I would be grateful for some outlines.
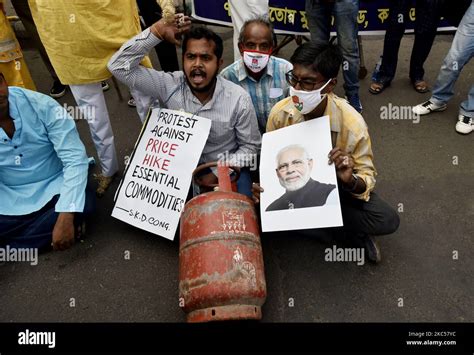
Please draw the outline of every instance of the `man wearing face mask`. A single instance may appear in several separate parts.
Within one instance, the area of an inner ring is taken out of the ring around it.
[[[256,155],[260,148],[261,138],[254,109],[249,95],[240,87],[217,75],[222,64],[223,44],[222,40],[216,33],[204,26],[192,26],[189,17],[181,17],[177,23],[169,23],[162,19],[124,44],[108,63],[108,68],[120,81],[159,102],[161,107],[176,110],[182,110],[212,120],[211,129],[199,163],[217,162],[227,152],[230,165],[246,166],[246,159],[241,160],[237,157]],[[176,37],[185,32],[182,43],[183,71],[163,72],[141,66],[140,62],[150,50],[163,41],[177,43]],[[252,196],[250,174],[247,169],[246,173],[241,173],[237,185],[238,192]],[[213,184],[217,178],[210,170],[201,180]]]
[[[240,50],[238,44],[238,39],[241,29],[243,25],[246,20],[260,16],[268,16],[269,12],[269,0],[228,0],[229,7],[231,15],[233,27],[234,29],[233,34],[234,62],[241,58]]]
[[[332,92],[337,82],[336,78],[343,58],[337,47],[329,44],[320,44],[306,43],[296,49],[291,59],[294,69],[287,74],[287,79],[290,85],[290,97],[279,102],[271,111],[267,125],[267,132],[326,115],[330,118],[331,133],[333,148],[328,154],[329,164],[335,164],[338,181],[344,225],[343,234],[357,245],[365,248],[369,260],[379,262],[381,258],[379,248],[372,236],[390,234],[398,230],[399,218],[395,210],[386,203],[374,192],[376,171],[373,162],[371,142],[366,123],[360,114],[345,100],[338,97]]]
[[[250,94],[257,116],[259,127],[262,134],[265,132],[267,119],[271,109],[278,101],[288,96],[289,90],[289,86],[286,81],[285,74],[292,69],[292,65],[284,59],[271,56],[274,42],[273,39],[273,28],[271,23],[264,17],[260,17],[247,20],[242,27],[239,37],[239,49],[243,59],[238,60],[221,71],[221,76],[240,86]]]

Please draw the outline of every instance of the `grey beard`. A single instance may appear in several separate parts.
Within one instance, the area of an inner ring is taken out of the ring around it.
[[[292,183],[288,184],[283,178],[279,178],[279,181],[282,187],[285,188],[286,191],[295,191],[300,189],[306,185],[310,178],[310,172],[308,172],[308,173],[301,177],[301,180],[295,183]]]

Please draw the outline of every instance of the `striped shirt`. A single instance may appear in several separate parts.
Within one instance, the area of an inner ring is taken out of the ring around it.
[[[273,106],[288,95],[289,91],[289,87],[286,81],[285,74],[293,68],[292,64],[284,59],[276,57],[270,56],[268,64],[262,77],[257,81],[248,74],[242,59],[235,62],[222,70],[220,74],[225,78],[244,88],[244,90],[250,94],[257,115],[260,131],[264,134],[268,117]]]
[[[333,147],[337,146],[351,155],[354,161],[354,173],[359,177],[363,179],[366,185],[366,190],[360,194],[353,194],[354,197],[362,200],[369,201],[371,192],[375,186],[377,173],[373,163],[373,156],[370,137],[368,133],[368,128],[362,116],[345,100],[331,93],[328,96],[327,106],[324,115],[328,115],[330,119],[331,132],[333,136]],[[267,124],[267,132],[271,131],[304,121],[304,117],[294,106],[291,97],[281,101],[274,106],[270,114]]]
[[[181,110],[207,118],[212,121],[210,133],[200,159],[200,163],[217,161],[228,151],[231,163],[242,166],[247,160],[243,157],[259,153],[261,142],[261,136],[258,128],[256,116],[250,97],[241,87],[223,78],[218,76],[213,97],[204,105],[195,97],[188,85],[183,71],[171,72],[164,72],[144,67],[139,64],[146,54],[156,46],[161,41],[147,29],[140,34],[134,37],[123,45],[119,51],[115,53],[109,62],[108,68],[116,78],[131,88],[136,89],[158,101],[161,107],[176,110]]]

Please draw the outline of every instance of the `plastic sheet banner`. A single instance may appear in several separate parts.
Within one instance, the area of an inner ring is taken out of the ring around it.
[[[269,0],[269,17],[273,24],[276,33],[284,34],[309,35],[308,21],[306,16],[304,0]],[[377,35],[384,34],[387,25],[389,13],[389,0],[381,0],[379,1],[360,1],[359,13],[358,16],[359,34],[364,35]],[[232,26],[230,7],[228,0],[193,0],[193,18],[207,22],[223,25]],[[407,26],[407,32],[413,32],[416,17],[415,10],[413,6],[409,12],[409,20]],[[450,26],[445,20],[442,20],[437,31],[448,31],[455,30],[455,27]],[[334,17],[332,18],[332,34],[335,34]]]

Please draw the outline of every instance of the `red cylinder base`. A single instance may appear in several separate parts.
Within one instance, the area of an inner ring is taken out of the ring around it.
[[[259,320],[262,318],[261,307],[252,305],[228,305],[224,306],[220,306],[201,309],[190,312],[187,316],[187,322],[191,323],[204,322],[215,321],[238,320],[247,320],[252,319]]]

